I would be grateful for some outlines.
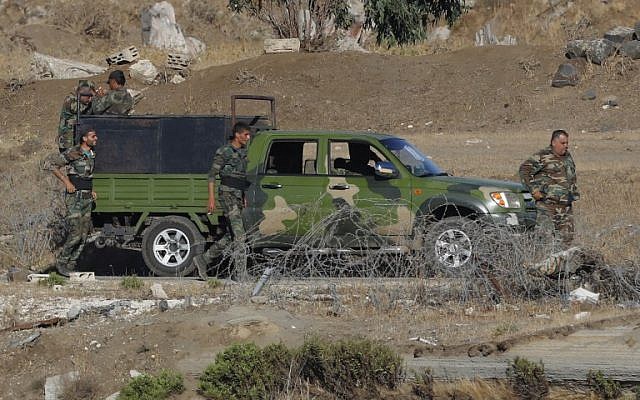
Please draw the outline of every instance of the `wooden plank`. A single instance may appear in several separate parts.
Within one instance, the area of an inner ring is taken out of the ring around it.
[[[266,54],[273,53],[299,52],[300,48],[300,40],[297,38],[291,38],[287,39],[264,39],[264,50]]]

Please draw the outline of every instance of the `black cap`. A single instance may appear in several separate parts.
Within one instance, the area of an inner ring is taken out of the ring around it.
[[[121,85],[124,85],[126,81],[123,71],[119,70],[113,70],[109,75],[108,80],[107,78],[107,82],[108,84],[109,80],[113,79]]]

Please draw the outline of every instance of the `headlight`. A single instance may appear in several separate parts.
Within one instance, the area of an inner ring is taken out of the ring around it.
[[[491,192],[491,197],[495,203],[504,208],[520,208],[521,206],[520,199],[517,193],[510,192]]]

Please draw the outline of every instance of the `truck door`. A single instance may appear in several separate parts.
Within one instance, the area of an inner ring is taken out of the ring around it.
[[[255,189],[249,209],[248,219],[254,223],[253,229],[258,246],[290,246],[306,235],[317,220],[322,219],[322,203],[327,200],[322,196],[327,183],[327,173],[320,173],[318,164],[320,147],[317,138],[290,138],[288,134],[286,138],[275,138],[265,146],[267,150],[265,158],[258,168]]]
[[[355,247],[381,247],[395,244],[400,238],[410,234],[412,224],[410,179],[400,177],[392,179],[387,179],[376,176],[374,166],[377,161],[389,161],[382,151],[373,144],[358,140],[329,140],[329,181],[325,189],[332,199],[335,210],[343,214],[343,218],[340,218],[340,227],[336,228],[344,246]]]

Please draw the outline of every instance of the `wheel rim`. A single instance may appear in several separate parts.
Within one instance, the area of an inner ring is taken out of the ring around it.
[[[439,235],[435,243],[435,253],[438,261],[445,266],[449,268],[458,268],[466,264],[471,259],[473,247],[471,240],[465,232],[458,229],[448,229]]]
[[[174,228],[168,228],[160,232],[155,238],[153,244],[153,253],[156,260],[165,267],[177,267],[181,265],[186,261],[190,254],[190,242],[188,236],[181,230]]]

